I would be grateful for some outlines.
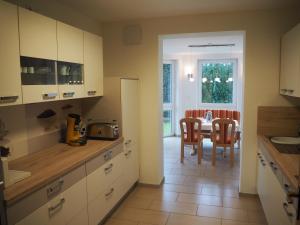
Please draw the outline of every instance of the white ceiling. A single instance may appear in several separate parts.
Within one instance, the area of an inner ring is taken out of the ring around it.
[[[163,40],[163,54],[166,55],[180,54],[182,55],[186,54],[190,55],[197,54],[212,54],[235,53],[243,53],[243,35],[226,35],[222,36],[218,35],[219,36],[205,36],[181,38],[167,39]],[[205,45],[208,44],[236,44],[232,47],[205,47],[197,48],[199,47],[193,48],[187,46],[192,45]]]
[[[135,19],[142,18],[163,17],[168,16],[187,15],[203,13],[236,11],[247,10],[252,10],[271,9],[298,5],[300,0],[56,0],[59,2],[64,3],[99,21],[114,21]]]

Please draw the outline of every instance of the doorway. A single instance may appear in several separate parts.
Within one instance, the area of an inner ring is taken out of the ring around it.
[[[166,183],[174,184],[179,180],[184,185],[193,179],[200,180],[204,179],[211,184],[215,184],[216,189],[215,191],[224,194],[223,190],[226,185],[235,196],[239,193],[241,171],[242,167],[241,160],[243,152],[242,147],[238,141],[235,147],[235,157],[234,168],[230,168],[229,163],[229,159],[221,148],[217,149],[217,161],[216,166],[211,166],[212,150],[212,142],[210,138],[205,138],[203,142],[203,155],[202,164],[198,166],[197,157],[190,154],[192,148],[185,147],[185,157],[183,165],[180,162],[180,144],[181,146],[179,120],[185,117],[187,111],[192,110],[201,110],[228,111],[229,115],[234,112],[238,112],[239,117],[237,121],[242,144],[243,124],[244,65],[244,47],[245,34],[242,30],[233,32],[218,32],[172,35],[164,35],[160,37],[160,62],[162,97],[163,101],[162,108],[163,122],[164,172]],[[215,183],[217,177],[219,183]],[[211,190],[206,190],[208,194]],[[201,190],[199,194],[204,194]]]

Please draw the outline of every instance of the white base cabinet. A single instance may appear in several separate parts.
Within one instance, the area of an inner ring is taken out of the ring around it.
[[[80,225],[88,224],[88,220],[86,211],[87,207],[86,178],[83,178],[71,187],[54,198],[17,223],[17,225],[65,225],[82,224]],[[78,222],[81,221],[81,223]]]
[[[286,198],[286,194],[282,186],[278,180],[272,169],[268,160],[260,150],[258,156],[258,163],[257,186],[257,191],[259,195],[260,200],[262,204],[265,215],[269,225],[290,225],[295,224],[296,213],[293,207],[287,203]],[[292,216],[288,216],[286,212],[292,213]]]

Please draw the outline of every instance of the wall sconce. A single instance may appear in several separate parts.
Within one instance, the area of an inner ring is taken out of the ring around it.
[[[194,82],[194,77],[192,73],[188,73],[187,75],[188,79],[190,82]]]

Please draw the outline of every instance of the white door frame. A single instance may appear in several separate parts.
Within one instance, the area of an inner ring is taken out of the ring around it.
[[[158,79],[159,95],[158,93],[159,111],[160,115],[162,115],[162,111],[163,107],[162,100],[162,90],[163,86],[162,82],[163,70],[163,40],[170,39],[186,38],[201,37],[210,36],[239,35],[243,35],[243,59],[242,66],[243,64],[242,72],[243,76],[241,78],[241,88],[242,86],[241,96],[240,96],[243,100],[241,103],[240,113],[241,115],[240,122],[241,128],[243,128],[244,122],[244,100],[245,78],[245,68],[246,46],[246,31],[240,30],[242,31],[230,31],[210,32],[190,33],[180,34],[158,35],[158,41],[159,41],[158,45],[159,49],[158,54]],[[243,186],[242,180],[243,182],[244,169],[243,160],[244,156],[243,145],[243,137],[241,141],[242,142],[240,150],[240,175],[239,179],[240,181],[239,190],[243,189],[242,184]],[[161,125],[161,129],[159,133],[160,141],[160,145],[163,149],[163,131],[162,133],[163,125],[162,127],[163,121],[162,116],[160,121],[159,121]],[[161,159],[163,159],[163,153],[165,152],[161,151]],[[165,160],[161,160],[162,164],[162,168],[164,167],[163,162]]]

